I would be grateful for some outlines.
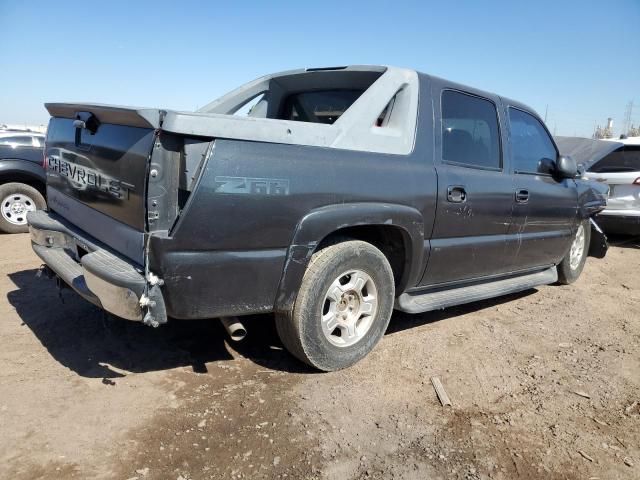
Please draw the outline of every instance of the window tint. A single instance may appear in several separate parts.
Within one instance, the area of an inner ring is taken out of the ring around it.
[[[640,145],[627,145],[609,154],[592,166],[589,171],[596,173],[611,173],[636,172],[640,172]]]
[[[541,123],[535,117],[520,110],[509,108],[509,116],[511,131],[511,144],[513,153],[514,169],[517,172],[540,173],[549,173],[549,161],[556,161],[557,153],[549,135]]]
[[[6,137],[0,138],[0,145],[11,145],[28,146],[32,146],[32,138],[29,136],[13,136],[11,137]]]
[[[280,119],[318,123],[333,124],[360,96],[364,90],[325,90],[321,91],[312,91],[293,94],[288,96],[284,103]]]
[[[474,166],[493,168],[501,168],[499,132],[497,114],[495,105],[487,100],[453,91],[445,91],[442,95],[442,125],[443,147],[443,160]]]

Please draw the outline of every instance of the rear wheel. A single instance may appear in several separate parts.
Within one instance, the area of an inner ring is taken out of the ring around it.
[[[569,251],[565,257],[558,266],[558,282],[565,285],[570,284],[576,281],[580,275],[584,267],[586,261],[589,248],[591,230],[589,220],[584,220],[579,224]]]
[[[40,192],[32,186],[21,183],[13,182],[0,185],[0,231],[7,233],[23,233],[28,231],[27,219],[26,218],[28,212],[46,208],[46,201]]]
[[[292,354],[309,365],[324,371],[338,370],[356,363],[374,348],[386,330],[392,313],[395,289],[392,270],[387,259],[382,252],[370,244],[362,241],[349,240],[325,248],[314,254],[304,276],[293,310],[287,313],[278,315],[276,319],[277,330],[284,345]]]

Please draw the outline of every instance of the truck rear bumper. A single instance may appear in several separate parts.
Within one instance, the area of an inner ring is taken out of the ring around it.
[[[62,281],[91,303],[121,318],[158,324],[166,322],[166,314],[163,297],[158,284],[152,285],[146,281],[142,268],[124,260],[53,213],[42,211],[35,211],[28,214],[28,220],[33,250]]]

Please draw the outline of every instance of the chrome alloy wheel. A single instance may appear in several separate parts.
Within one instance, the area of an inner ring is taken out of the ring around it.
[[[0,208],[3,218],[13,225],[26,225],[27,221],[26,216],[28,212],[36,210],[36,204],[33,199],[26,195],[21,193],[17,193],[8,196],[2,200],[2,203]]]
[[[584,227],[581,223],[578,228],[573,242],[571,246],[569,261],[570,267],[573,271],[578,268],[582,259],[585,248],[585,232]]]
[[[333,345],[339,347],[348,347],[358,342],[364,337],[371,327],[377,311],[377,289],[373,280],[368,274],[360,270],[351,270],[342,274],[331,283],[325,296],[321,320],[322,324],[322,330],[327,340]]]

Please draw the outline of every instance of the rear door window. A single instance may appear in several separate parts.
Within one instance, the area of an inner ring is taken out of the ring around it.
[[[550,168],[557,158],[557,152],[549,134],[540,121],[533,116],[521,110],[513,108],[509,108],[509,117],[514,169],[516,173],[550,173]]]
[[[599,173],[613,173],[636,172],[640,172],[640,145],[626,145],[604,157],[604,158],[593,165],[589,170],[590,172]]]
[[[493,169],[501,169],[501,153],[497,112],[494,103],[486,99],[451,90],[445,90],[442,95],[442,157],[445,161],[466,166]]]

